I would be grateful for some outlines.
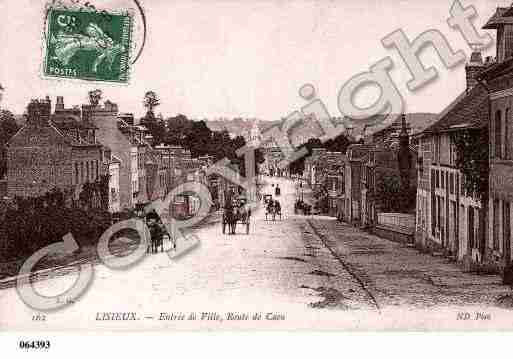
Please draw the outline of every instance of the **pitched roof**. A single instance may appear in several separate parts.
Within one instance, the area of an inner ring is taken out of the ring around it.
[[[488,126],[489,111],[488,104],[488,92],[481,86],[476,86],[468,93],[464,92],[443,111],[441,113],[438,120],[432,125],[425,130],[422,134],[457,131],[463,129],[478,129]]]
[[[362,134],[365,139],[380,135],[392,130],[396,127],[400,128],[401,120],[401,114],[387,114],[389,115],[378,114],[363,120],[354,120],[347,118],[348,123],[346,126],[352,127],[352,136],[354,140],[360,139]],[[436,121],[438,116],[434,113],[406,113],[406,122],[411,132],[410,135],[415,135],[421,132]]]
[[[513,24],[513,17],[511,17],[511,13],[510,8],[502,7],[498,7],[495,12],[492,16],[482,28],[485,29],[497,29],[500,25],[507,24]]]
[[[481,79],[489,80],[500,76],[506,74],[511,74],[513,67],[513,58],[511,57],[501,62],[497,62],[491,65],[477,75],[477,80]]]

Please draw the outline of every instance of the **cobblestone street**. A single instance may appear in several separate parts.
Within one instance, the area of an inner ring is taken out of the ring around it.
[[[134,312],[138,322],[137,329],[173,328],[178,329],[209,329],[221,323],[226,329],[247,328],[312,328],[315,324],[325,329],[345,327],[358,329],[372,326],[397,327],[397,315],[386,316],[387,311],[423,310],[416,320],[422,320],[423,316],[433,319],[430,308],[435,305],[446,306],[453,326],[457,308],[469,307],[497,309],[489,306],[500,295],[508,292],[508,288],[501,286],[499,276],[480,276],[462,273],[458,267],[444,259],[423,254],[399,244],[373,236],[328,217],[294,215],[293,210],[296,193],[295,184],[290,180],[269,178],[264,193],[272,193],[272,184],[280,184],[283,195],[279,197],[283,210],[283,220],[266,221],[263,207],[253,213],[249,236],[240,225],[236,235],[222,235],[220,223],[210,223],[194,231],[201,240],[200,246],[177,261],[170,260],[166,253],[148,255],[142,262],[127,270],[113,271],[100,264],[95,266],[95,278],[85,295],[68,308],[49,314],[46,322],[40,324],[42,328],[81,328],[134,329],[126,321],[98,321],[98,313],[111,312]],[[34,311],[23,304],[14,288],[0,290],[0,327],[19,328],[38,328],[38,324],[30,321]],[[36,282],[33,286],[44,295],[54,295],[61,292],[72,284],[77,275],[68,267],[56,271],[47,279]],[[192,312],[220,313],[221,318],[201,321],[159,320],[162,316]],[[271,313],[269,317],[284,318],[264,324],[235,319],[254,312]]]
[[[325,220],[313,219],[311,223],[326,245],[333,251],[334,255],[341,259],[353,273],[361,279],[363,284],[375,298],[380,307],[395,305],[420,308],[436,306],[493,305],[498,297],[510,291],[503,284],[499,275],[480,275],[472,273],[464,273],[460,267],[455,263],[446,258],[425,254],[401,244],[380,238],[348,225],[332,220]]]

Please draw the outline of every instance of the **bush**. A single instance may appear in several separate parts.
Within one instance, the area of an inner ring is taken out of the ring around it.
[[[3,248],[0,260],[5,261],[27,258],[40,249],[57,242],[61,241],[64,235],[71,233],[80,247],[95,245],[102,234],[111,224],[111,215],[107,211],[96,208],[85,209],[78,207],[65,207],[62,194],[58,190],[40,197],[28,199],[17,199],[16,205],[6,211],[4,222],[0,230],[0,238],[3,244]]]

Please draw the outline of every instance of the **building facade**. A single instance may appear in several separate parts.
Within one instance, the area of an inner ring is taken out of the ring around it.
[[[489,21],[485,24],[484,29],[491,29],[497,31],[496,52],[496,63],[488,68],[478,76],[489,93],[489,165],[490,165],[487,239],[485,249],[486,259],[499,268],[503,268],[511,263],[512,253],[512,231],[513,215],[511,207],[513,202],[513,147],[512,143],[513,133],[512,129],[513,93],[513,62],[512,58],[513,52],[513,11],[509,8],[499,8]]]
[[[96,133],[97,141],[110,148],[112,155],[116,157],[119,161],[119,200],[121,210],[129,208],[134,208],[138,204],[143,204],[148,201],[146,190],[146,171],[145,167],[146,157],[146,151],[150,146],[146,141],[145,137],[147,133],[136,125],[130,124],[134,122],[132,116],[128,114],[119,115],[117,105],[107,100],[103,105],[82,105],[82,116],[83,122],[93,124],[97,129]]]
[[[465,184],[467,180],[457,166],[457,154],[456,141],[464,135],[476,140],[482,131],[487,131],[489,102],[486,89],[475,82],[475,77],[480,72],[475,69],[485,70],[486,66],[478,52],[473,52],[470,63],[466,65],[467,75],[467,89],[441,113],[438,120],[418,137],[419,143],[418,178],[416,214],[416,232],[415,236],[416,246],[444,253],[459,261],[480,263],[484,258],[486,230],[486,203],[482,203],[479,194],[467,192]]]
[[[102,146],[96,141],[95,128],[91,126],[82,126],[73,119],[63,122],[61,117],[54,123],[52,119],[50,98],[31,101],[27,108],[27,120],[25,124],[11,139],[8,145],[8,160],[7,191],[9,197],[31,197],[40,196],[55,188],[61,189],[65,194],[68,200],[77,200],[83,184],[87,182],[95,182],[103,173],[103,157]]]

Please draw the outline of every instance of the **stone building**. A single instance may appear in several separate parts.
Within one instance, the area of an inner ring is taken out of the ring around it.
[[[417,156],[416,150],[409,144],[409,128],[406,121],[406,116],[402,114],[400,122],[400,130],[397,130],[397,124],[393,124],[391,131],[385,131],[379,136],[379,140],[375,143],[371,141],[365,143],[353,144],[348,147],[344,170],[345,192],[338,206],[338,218],[358,226],[373,228],[378,224],[377,217],[384,209],[383,199],[379,198],[378,187],[382,180],[386,178],[393,178],[400,184],[403,194],[411,190],[411,186],[415,183],[416,176],[415,163]],[[393,137],[395,141],[383,141],[384,137],[389,138]],[[398,133],[394,136],[387,136],[393,133]],[[409,209],[403,208],[404,212]]]
[[[467,193],[464,184],[465,178],[456,166],[457,154],[454,139],[463,134],[478,135],[488,127],[488,95],[486,89],[475,82],[475,76],[480,72],[475,69],[484,70],[487,66],[482,60],[480,53],[474,52],[467,66],[467,89],[441,113],[437,121],[418,136],[419,144],[417,200],[416,211],[416,229],[415,240],[417,246],[446,253],[458,260],[468,260],[479,262],[483,259],[484,249],[482,238],[486,236],[485,230],[484,205],[475,193]]]
[[[512,128],[513,94],[513,8],[498,8],[493,16],[488,21],[483,28],[496,30],[497,34],[496,47],[496,63],[489,67],[478,75],[483,88],[487,88],[489,101],[489,154],[490,162],[488,216],[488,225],[486,242],[483,246],[485,259],[501,268],[511,263],[512,251],[511,243],[513,214],[511,209],[513,198],[513,148],[512,144],[513,132]]]
[[[281,168],[280,163],[285,157],[281,149],[273,141],[262,144],[264,145],[261,148],[264,157],[264,161],[261,166],[261,170],[269,175],[274,176],[286,176],[288,172],[286,168]]]
[[[365,168],[364,165],[369,159],[370,152],[374,147],[373,145],[357,144],[351,144],[346,151],[344,174],[344,179],[345,183],[344,188],[344,197],[340,200],[344,202],[338,206],[344,211],[337,216],[346,222],[360,224],[362,219],[362,175]]]
[[[210,189],[214,203],[221,203],[223,192],[220,188],[222,181],[216,175],[209,178],[205,175],[205,171],[208,166],[212,164],[213,160],[212,156],[203,156],[196,158],[191,158],[191,152],[180,146],[173,146],[161,144],[148,151],[149,157],[146,163],[147,183],[147,190],[149,201],[163,199],[178,186],[186,182],[192,181],[203,184]],[[175,198],[173,203],[174,211],[184,216],[188,216],[198,209],[200,204],[199,199],[189,194],[181,194]]]
[[[146,157],[146,152],[150,145],[145,140],[145,135],[144,131],[139,130],[136,125],[132,125],[124,121],[127,119],[132,123],[131,116],[125,114],[118,116],[118,106],[108,100],[102,105],[82,105],[82,117],[84,122],[93,124],[97,128],[96,133],[97,141],[110,148],[112,155],[118,159],[119,169],[119,200],[121,209],[128,208],[133,208],[138,204],[143,204],[148,201],[146,190],[146,171],[145,167]]]
[[[48,97],[45,99],[31,101],[27,108],[27,120],[25,124],[11,139],[8,144],[7,159],[8,172],[7,177],[7,191],[9,197],[32,197],[42,195],[54,188],[58,188],[64,191],[69,200],[77,199],[82,186],[86,182],[94,182],[104,173],[102,145],[96,140],[96,129],[92,124],[78,122],[75,118],[64,116],[62,112],[57,111],[54,122],[51,112],[51,102]],[[58,100],[57,108],[62,110],[61,105]]]

